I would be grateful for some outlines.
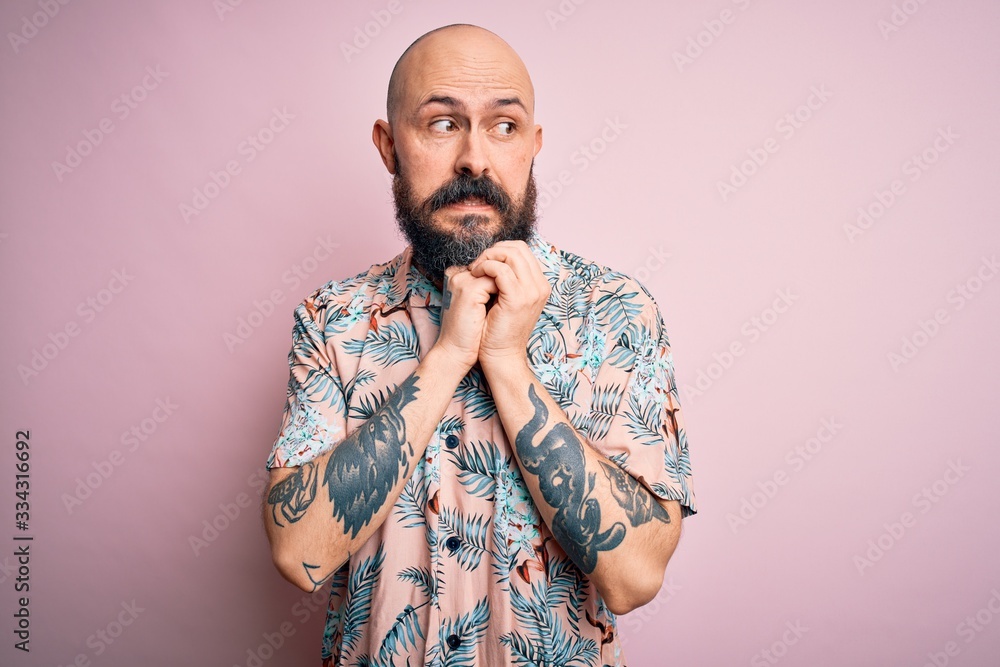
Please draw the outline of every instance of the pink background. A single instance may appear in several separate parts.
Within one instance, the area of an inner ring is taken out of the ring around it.
[[[3,665],[142,665],[244,665],[283,624],[287,635],[265,665],[318,665],[322,619],[272,567],[257,508],[263,465],[278,428],[285,391],[292,308],[317,285],[354,274],[399,252],[387,175],[369,139],[392,65],[412,39],[438,25],[467,21],[493,29],[519,51],[533,77],[545,143],[535,165],[544,204],[540,229],[555,244],[639,277],[657,298],[668,326],[686,419],[700,513],[688,521],[659,598],[620,621],[630,665],[996,665],[1000,660],[998,433],[1000,282],[989,262],[998,253],[1000,5],[986,0],[942,1],[575,3],[391,2],[286,3],[209,1],[69,3],[48,19],[31,0],[3,3],[0,219],[3,369],[0,584]],[[15,430],[31,431],[31,654],[13,650]],[[232,159],[239,170],[196,217],[180,213]],[[861,206],[879,213],[879,197],[888,204],[876,221],[849,237]],[[224,528],[195,552],[191,542],[212,520]],[[81,141],[86,155],[67,173],[54,170]],[[718,187],[742,168],[748,176],[724,199]],[[260,133],[270,142],[250,160],[245,138]],[[66,505],[88,477],[97,483],[83,501]],[[293,116],[268,135],[275,108]],[[234,345],[240,318],[251,319],[248,337]],[[370,34],[351,55],[342,49],[367,28]],[[135,426],[145,439],[121,438]],[[97,631],[119,634],[108,645]]]

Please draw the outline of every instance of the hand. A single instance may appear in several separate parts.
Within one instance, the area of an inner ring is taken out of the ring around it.
[[[498,291],[496,303],[489,308],[479,352],[479,360],[485,369],[490,364],[527,363],[527,343],[549,297],[551,286],[544,274],[540,263],[524,241],[505,241],[496,244],[485,251],[469,265],[469,274],[474,278],[487,277],[495,281]]]
[[[478,359],[486,316],[486,305],[492,295],[498,293],[498,288],[493,278],[486,276],[473,276],[466,267],[452,267],[446,268],[442,291],[442,305],[441,328],[435,347],[446,353],[467,372],[475,364]]]

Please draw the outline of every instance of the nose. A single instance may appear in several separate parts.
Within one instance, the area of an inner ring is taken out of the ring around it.
[[[461,144],[460,152],[457,158],[455,167],[457,172],[463,173],[474,178],[489,174],[489,161],[484,139],[475,130],[467,133]]]

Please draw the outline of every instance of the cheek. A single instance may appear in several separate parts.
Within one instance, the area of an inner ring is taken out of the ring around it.
[[[414,146],[405,153],[406,157],[400,153],[399,157],[416,194],[422,198],[427,197],[454,176],[454,160],[447,152],[440,147],[428,147]]]

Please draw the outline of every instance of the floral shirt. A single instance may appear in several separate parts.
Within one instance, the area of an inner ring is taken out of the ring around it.
[[[594,667],[625,665],[615,619],[590,580],[567,556],[543,522],[524,481],[484,376],[476,366],[464,378],[387,520],[333,577],[322,649],[323,665],[554,666]],[[527,352],[534,373],[590,445],[634,477],[659,498],[680,501],[682,518],[696,513],[686,438],[667,333],[653,296],[634,279],[550,245],[536,234],[529,243],[553,289],[530,339]],[[296,307],[287,401],[280,431],[267,462],[268,468],[301,465],[333,447],[362,424],[414,370],[438,337],[441,313],[441,292],[412,265],[409,246],[395,258],[349,279],[326,283]]]

